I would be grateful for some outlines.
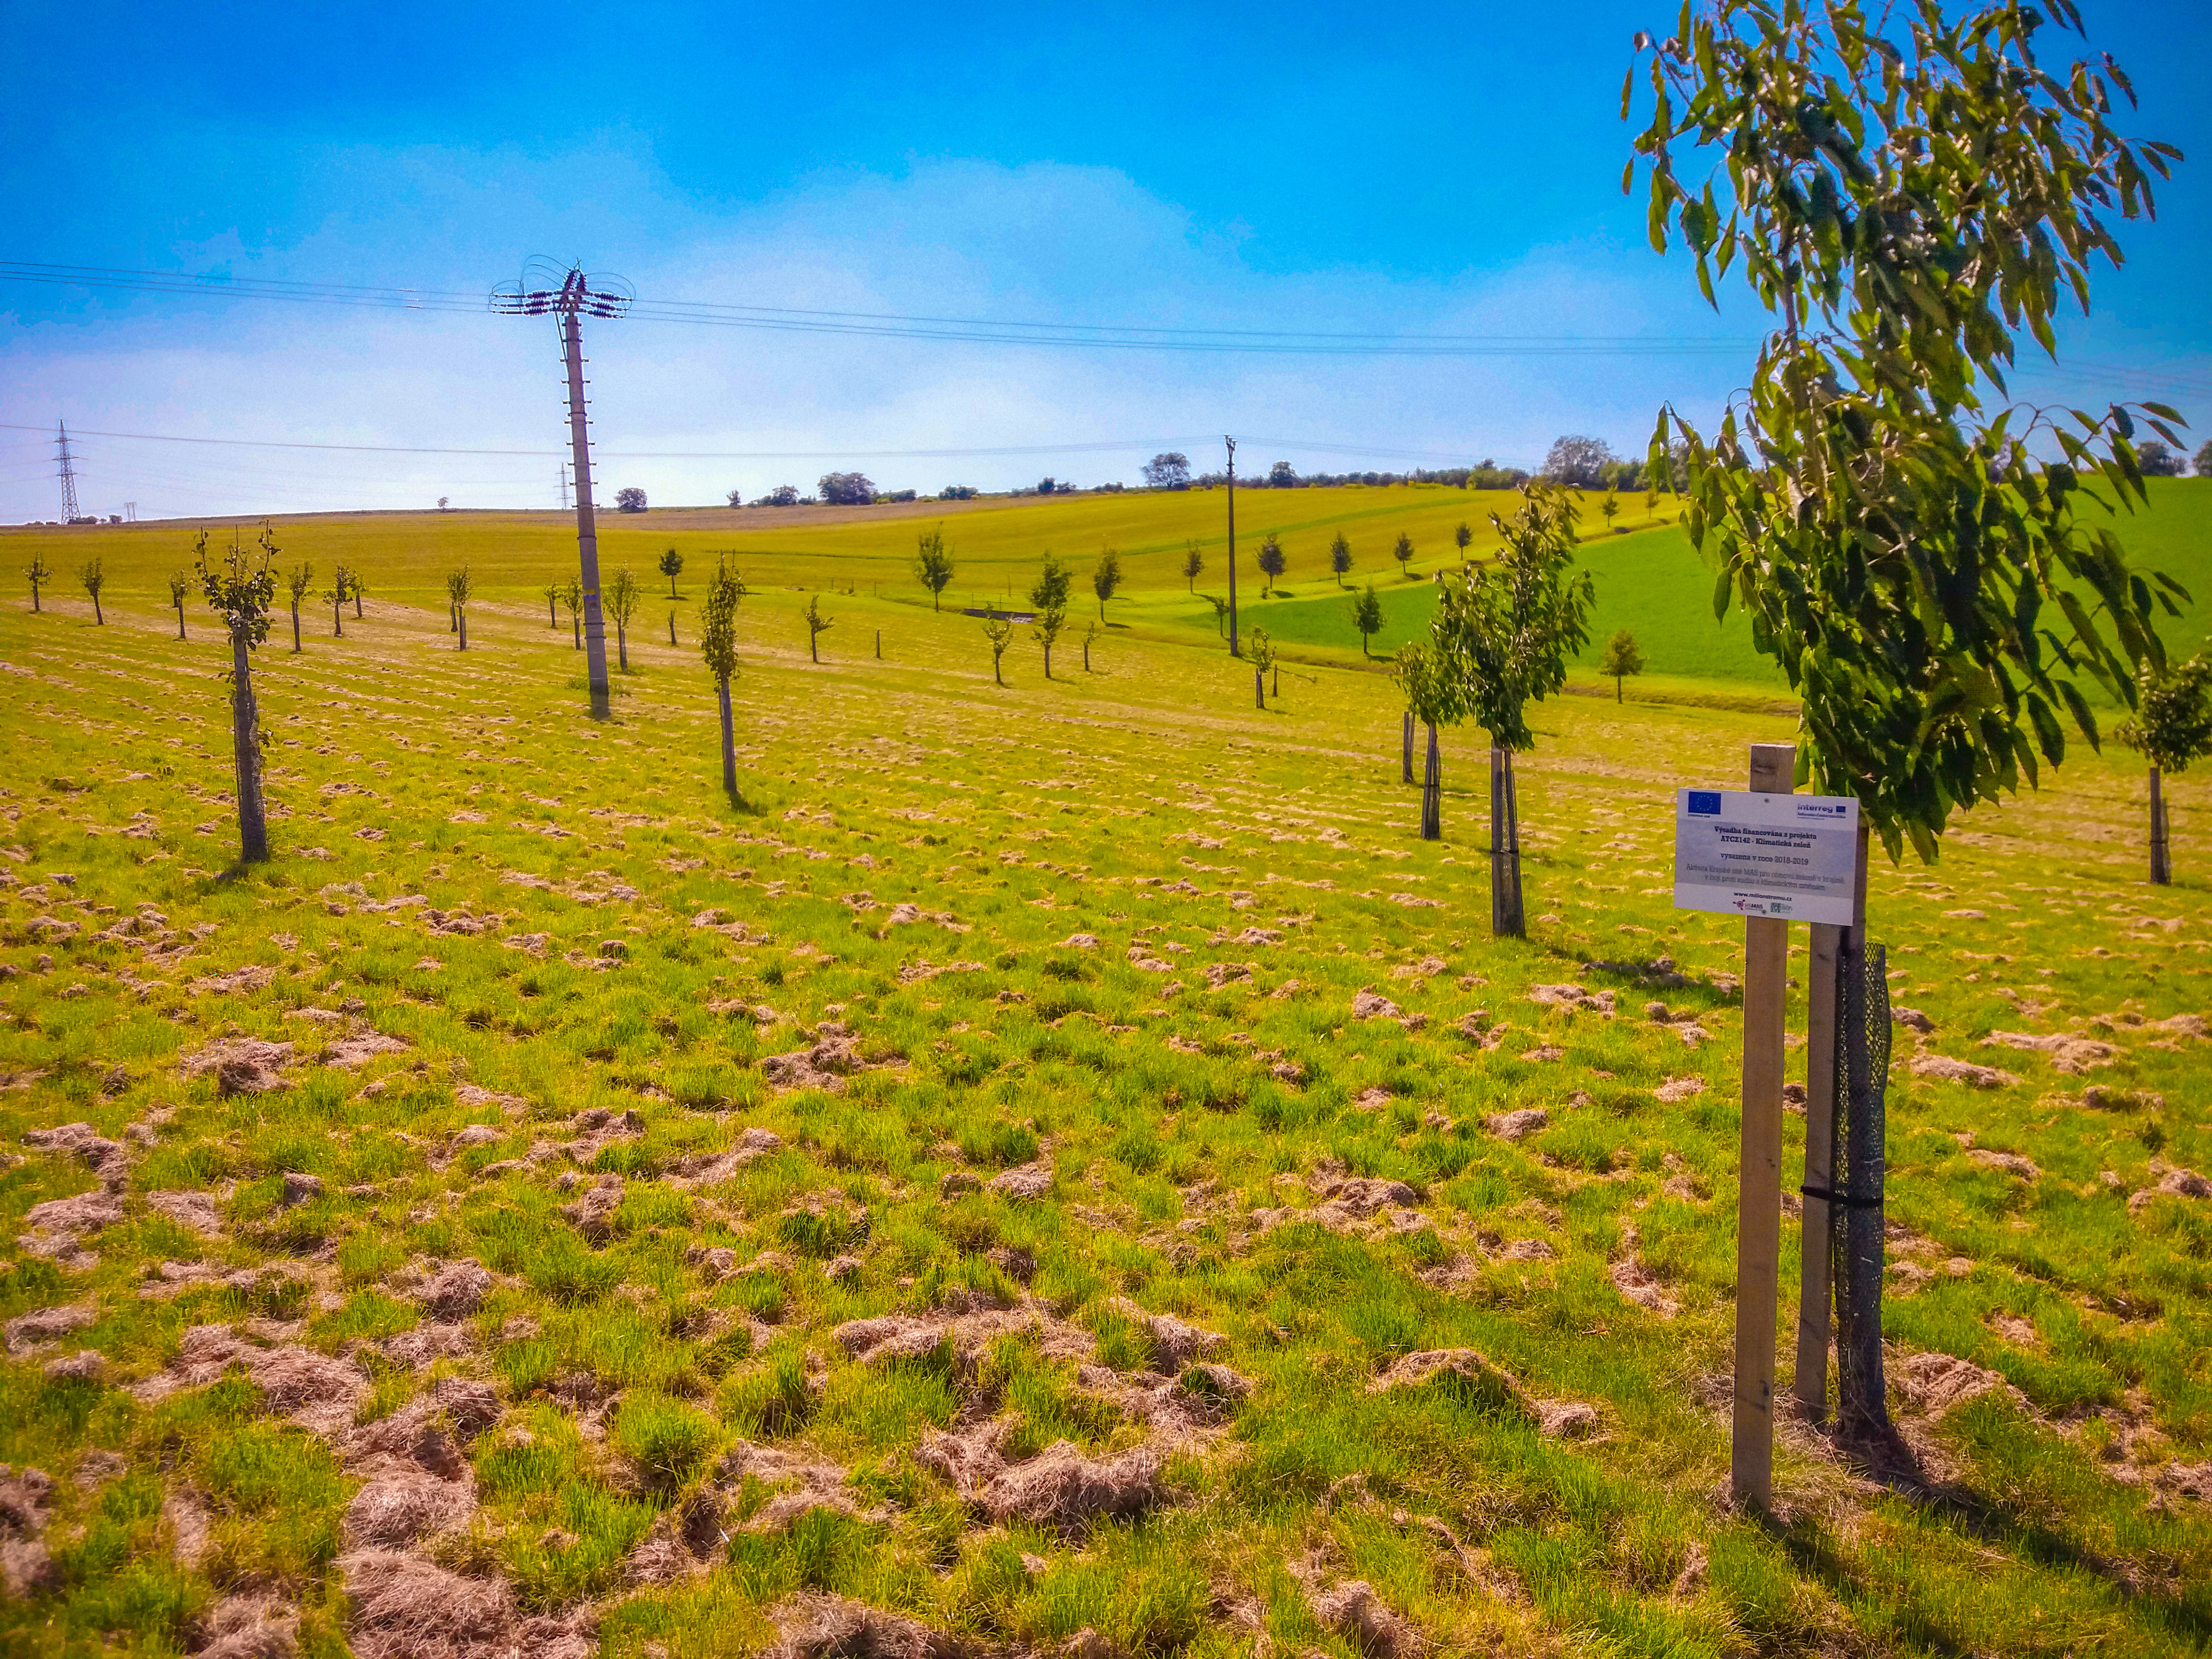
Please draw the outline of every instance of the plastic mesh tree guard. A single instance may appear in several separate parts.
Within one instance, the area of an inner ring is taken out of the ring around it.
[[[1875,945],[1853,952],[1847,945],[1838,964],[1837,1072],[1831,1218],[1837,1336],[1838,1426],[1862,1435],[1889,1432],[1883,1370],[1881,1301],[1884,1264],[1885,1097],[1892,1035],[1884,950]]]

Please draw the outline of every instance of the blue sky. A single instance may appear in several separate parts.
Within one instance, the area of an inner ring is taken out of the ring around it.
[[[1336,469],[1492,456],[1528,465],[1566,429],[1639,448],[1661,398],[1709,410],[1741,381],[1761,318],[1742,304],[1706,310],[1682,261],[1653,256],[1618,179],[1627,149],[1617,97],[1634,29],[1672,22],[1666,6],[1212,9],[907,8],[117,6],[20,0],[9,9],[18,74],[0,111],[1,258],[480,290],[541,252],[623,272],[647,295],[827,308],[1187,326],[1695,337],[1743,341],[1717,353],[1675,357],[1327,358],[1073,353],[618,323],[592,337],[597,435],[610,457],[678,449],[790,455],[787,460],[608,459],[601,486],[640,483],[659,501],[703,501],[855,464],[887,487],[1132,477],[1152,441],[1234,430],[1254,436],[1242,459]],[[562,412],[547,324],[0,286],[0,422],[134,432],[551,451]],[[2162,394],[2211,423],[2212,311],[2204,304],[2212,147],[2200,70],[2212,57],[2212,7],[2095,3],[2090,40],[2121,58],[2144,100],[2132,127],[2195,155],[2064,340],[2069,360],[2160,372],[2166,381],[2074,377],[2023,385],[2037,398]],[[146,515],[360,506],[552,504],[554,460],[191,448],[88,437],[84,506]],[[53,515],[54,488],[37,433],[0,430],[0,521]],[[1117,448],[921,459],[882,451],[1103,444]]]

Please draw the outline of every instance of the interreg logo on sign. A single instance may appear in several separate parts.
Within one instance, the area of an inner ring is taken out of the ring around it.
[[[1859,803],[1855,799],[1685,788],[1678,792],[1674,878],[1676,908],[1849,926],[1854,919]]]

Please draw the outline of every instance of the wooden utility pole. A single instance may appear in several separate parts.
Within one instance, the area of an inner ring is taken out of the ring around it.
[[[1234,457],[1237,446],[1234,438],[1224,435],[1227,452],[1228,605],[1228,634],[1230,652],[1232,656],[1241,656],[1238,632],[1236,583],[1236,544],[1234,518]]]
[[[1739,1180],[1739,1214],[1730,1487],[1735,1498],[1771,1510],[1780,1221],[1783,1088],[1789,923],[1779,917],[1747,916],[1743,988],[1742,1110]],[[1748,787],[1752,793],[1789,793],[1792,789],[1794,744],[1751,744]]]
[[[1802,1413],[1814,1422],[1826,1415],[1827,1363],[1831,1340],[1833,1152],[1840,1052],[1837,1013],[1839,965],[1847,958],[1856,965],[1863,954],[1869,830],[1862,823],[1856,848],[1852,922],[1849,927],[1815,923],[1810,928],[1810,959],[1808,976],[1807,1111],[1801,1240],[1801,1287],[1793,1394]]]

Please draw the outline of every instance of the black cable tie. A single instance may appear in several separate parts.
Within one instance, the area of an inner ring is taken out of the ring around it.
[[[1851,1209],[1880,1209],[1884,1200],[1880,1197],[1859,1197],[1837,1193],[1831,1189],[1816,1188],[1801,1184],[1800,1192],[1802,1196],[1819,1200],[1832,1206]]]

